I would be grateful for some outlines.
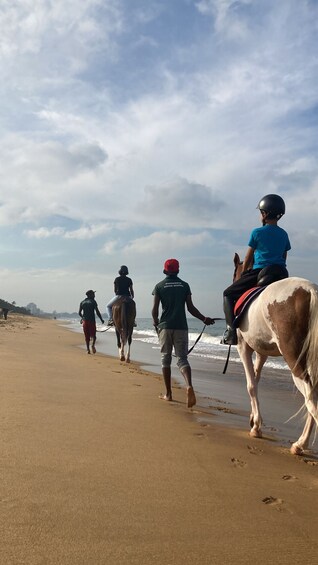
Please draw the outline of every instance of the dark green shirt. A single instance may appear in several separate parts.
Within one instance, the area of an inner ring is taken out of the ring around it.
[[[176,275],[169,275],[155,286],[152,294],[159,297],[162,307],[162,313],[160,318],[159,327],[161,329],[188,329],[187,321],[185,311],[185,305],[187,296],[191,295],[190,287],[188,283],[182,280]]]
[[[90,298],[86,298],[81,302],[79,311],[82,312],[82,319],[86,321],[90,321],[95,322],[95,311],[98,307],[96,302],[95,299]]]

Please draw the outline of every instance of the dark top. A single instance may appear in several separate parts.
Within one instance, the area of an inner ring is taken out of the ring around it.
[[[89,298],[85,298],[80,304],[79,312],[81,312],[82,319],[86,321],[90,321],[95,322],[95,310],[98,310],[98,306],[96,301],[94,300],[96,299]]]
[[[125,275],[121,275],[121,276],[116,277],[114,283],[115,294],[118,295],[125,295],[130,296],[130,287],[132,287],[133,283],[131,278],[130,278]]]
[[[162,305],[162,313],[160,318],[159,327],[161,329],[188,329],[185,309],[186,297],[192,294],[188,283],[182,280],[176,275],[169,275],[155,286],[152,294],[158,296]]]

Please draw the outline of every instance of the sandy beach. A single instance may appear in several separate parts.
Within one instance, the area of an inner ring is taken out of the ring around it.
[[[83,349],[83,336],[60,326],[57,321],[10,315],[7,321],[0,320],[1,380],[1,521],[0,562],[6,565],[112,565],[139,564],[182,565],[246,564],[253,560],[260,564],[308,564],[317,561],[317,544],[318,461],[314,456],[292,457],[287,448],[270,439],[258,440],[250,438],[246,430],[231,428],[204,418],[206,405],[200,398],[194,410],[186,409],[184,388],[176,384],[173,390],[175,402],[167,403],[157,398],[163,389],[159,375],[143,368],[135,361],[128,365],[104,354],[87,355]]]

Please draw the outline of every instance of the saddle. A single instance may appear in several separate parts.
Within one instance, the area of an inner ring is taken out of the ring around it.
[[[235,318],[233,326],[237,328],[243,315],[250,304],[268,285],[281,279],[288,278],[288,273],[287,269],[283,266],[277,265],[272,265],[262,269],[258,276],[257,282],[257,286],[250,289],[243,293],[237,301],[235,305],[234,312]]]
[[[260,287],[254,287],[248,290],[242,294],[235,304],[234,313],[236,317],[235,320],[236,326],[237,324],[237,319],[241,317],[247,308],[250,304],[250,303],[267,287],[264,286]]]

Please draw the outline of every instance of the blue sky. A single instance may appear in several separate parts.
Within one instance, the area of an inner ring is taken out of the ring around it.
[[[250,231],[260,223],[256,205],[266,193],[278,193],[285,199],[287,212],[279,224],[289,232],[292,248],[288,260],[289,274],[317,280],[318,233],[317,228],[317,174],[318,60],[317,56],[318,2],[307,0],[84,0],[2,0],[0,15],[1,88],[0,187],[0,297],[23,306],[34,301],[43,311],[75,311],[88,288],[94,288],[101,311],[112,296],[113,281],[121,264],[127,264],[134,283],[139,316],[150,315],[153,285],[161,279],[164,259],[178,257],[181,267],[180,276],[190,283],[195,304],[208,316],[222,314],[222,289],[231,282],[234,251],[244,255]]]

